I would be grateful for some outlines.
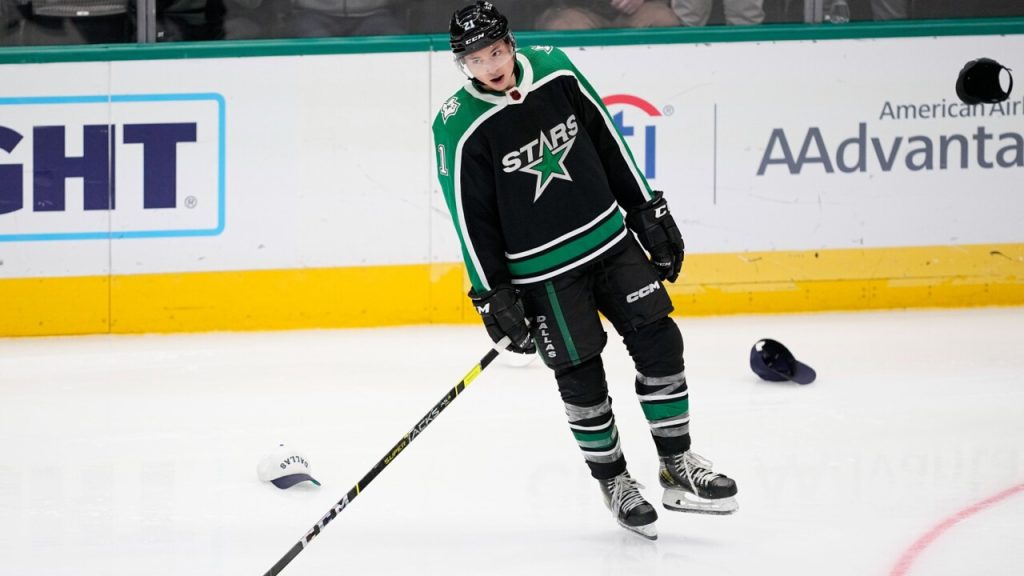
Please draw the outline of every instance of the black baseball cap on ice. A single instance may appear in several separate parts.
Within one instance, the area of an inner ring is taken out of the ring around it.
[[[804,385],[813,382],[817,376],[815,370],[803,363],[798,361],[788,349],[778,341],[770,339],[762,339],[755,343],[750,352],[750,368],[762,379],[770,381],[792,381]]]

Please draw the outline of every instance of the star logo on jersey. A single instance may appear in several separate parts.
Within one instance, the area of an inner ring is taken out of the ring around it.
[[[450,117],[457,113],[460,106],[457,96],[451,96],[442,106],[441,110],[443,123],[445,124]]]
[[[539,157],[532,162],[522,167],[519,171],[535,175],[537,178],[534,201],[537,201],[551,182],[556,179],[572,181],[571,176],[566,168],[564,163],[575,141],[575,137],[558,146],[553,146],[545,133],[541,132],[539,140]]]
[[[505,154],[502,159],[503,171],[508,174],[519,172],[531,175],[536,177],[534,196],[534,203],[538,200],[554,179],[572,182],[572,178],[565,164],[579,130],[575,115],[571,115],[564,121],[554,126],[549,130],[540,132],[539,137],[517,149]]]

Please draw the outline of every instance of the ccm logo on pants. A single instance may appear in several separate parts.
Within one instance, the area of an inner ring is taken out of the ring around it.
[[[626,296],[627,303],[633,303],[651,294],[656,291],[661,289],[661,285],[660,282],[654,282],[636,291],[631,293]]]

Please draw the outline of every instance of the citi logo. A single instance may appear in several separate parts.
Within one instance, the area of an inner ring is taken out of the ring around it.
[[[224,230],[225,217],[225,102],[221,94],[194,94],[115,95],[0,98],[0,242],[218,235]]]
[[[656,165],[657,147],[657,119],[672,114],[672,109],[667,106],[664,113],[648,101],[633,95],[619,94],[602,98],[604,103],[612,113],[612,118],[621,135],[628,139],[641,138],[641,146],[631,143],[630,147],[635,155],[643,157],[641,167],[647,179],[654,179],[657,175]]]
[[[661,285],[660,282],[654,282],[636,291],[627,295],[626,300],[629,303],[633,303],[661,289]]]

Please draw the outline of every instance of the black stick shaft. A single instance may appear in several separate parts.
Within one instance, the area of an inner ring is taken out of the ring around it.
[[[457,397],[499,354],[498,350],[508,345],[508,337],[494,346],[466,376],[454,387],[425,415],[418,422],[388,453],[375,464],[373,468],[306,533],[264,576],[276,576],[341,512],[369,485],[371,481],[399,455],[438,415],[454,401]]]

